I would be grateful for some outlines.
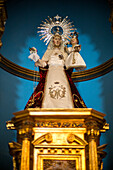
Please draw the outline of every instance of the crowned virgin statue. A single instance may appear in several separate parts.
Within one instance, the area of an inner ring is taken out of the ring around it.
[[[72,80],[71,75],[73,68],[77,70],[81,70],[86,68],[86,65],[83,59],[79,53],[81,49],[81,45],[79,45],[78,37],[78,33],[74,30],[76,30],[71,23],[72,22],[68,22],[67,17],[63,19],[59,16],[57,15],[56,17],[50,18],[41,24],[41,27],[37,27],[41,30],[37,33],[41,33],[42,39],[47,42],[48,46],[46,51],[41,60],[39,56],[38,55],[36,50],[34,47],[30,49],[30,53],[31,53],[29,57],[30,58],[34,61],[36,66],[39,67],[40,77],[40,81],[26,105],[25,108],[37,108],[35,107],[44,108],[82,108],[86,107],[86,106],[77,89],[75,85]]]

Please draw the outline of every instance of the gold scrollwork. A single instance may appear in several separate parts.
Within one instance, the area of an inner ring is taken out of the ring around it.
[[[51,122],[48,121],[46,122],[36,122],[35,126],[38,127],[43,127],[56,128],[74,128],[78,127],[76,128],[83,127],[84,126],[83,122],[65,122],[67,121],[63,122],[61,122],[57,121],[59,122],[55,121],[56,122],[50,121]]]
[[[36,100],[38,101],[39,100],[41,101],[43,97],[43,91],[40,91],[34,95],[33,98],[29,100],[29,102],[27,106],[27,108],[28,108],[35,104]],[[39,95],[39,97],[37,97]],[[40,95],[39,94],[40,94]]]
[[[86,107],[84,103],[80,98],[78,95],[74,94],[73,95],[74,102],[77,108],[79,108],[78,104],[76,103],[80,103],[85,109]]]
[[[45,141],[48,143],[52,142],[52,137],[51,133],[47,133],[41,136],[35,140],[33,141],[32,142],[33,145],[39,145],[39,144],[44,142]]]
[[[70,143],[74,142],[75,138],[75,135],[74,134],[70,134],[67,138],[67,141]]]
[[[88,143],[87,142],[76,135],[71,133],[71,134],[68,135],[67,139],[68,143],[72,143],[75,142],[80,145],[87,145]]]
[[[45,136],[45,139],[47,143],[50,143],[52,141],[52,137],[51,133],[47,133]]]

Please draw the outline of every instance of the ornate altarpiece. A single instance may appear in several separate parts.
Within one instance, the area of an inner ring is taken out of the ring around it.
[[[95,110],[89,108],[65,109],[35,109],[28,109],[18,112],[14,113],[12,120],[7,122],[7,128],[10,129],[17,130],[17,142],[9,143],[10,154],[12,155],[13,159],[13,169],[16,170],[37,170],[64,169],[68,168],[68,170],[83,170],[87,169],[92,170],[103,169],[103,164],[102,159],[106,156],[106,152],[102,151],[106,148],[106,144],[101,146],[99,144],[101,133],[105,132],[109,127],[104,118],[105,114],[99,112]],[[105,63],[92,69],[77,73],[73,73],[72,75],[74,82],[78,82],[93,79],[101,76],[113,70],[113,57]],[[33,80],[34,75],[34,71],[27,69],[21,67],[11,62],[1,55],[0,56],[0,67],[12,74],[29,80]],[[1,18],[0,23],[1,27],[0,32],[0,48],[2,45],[1,38],[3,34],[5,28],[5,24],[7,17],[5,6],[5,0],[1,0],[0,3]],[[111,23],[111,30],[113,30],[113,5],[112,0],[108,0],[111,10],[111,14],[109,20]],[[36,78],[39,80],[39,73]]]
[[[62,170],[67,168],[69,170],[83,170],[87,169],[92,170],[103,169],[103,164],[102,160],[106,154],[103,150],[105,149],[106,145],[99,146],[99,142],[101,133],[105,132],[109,127],[104,118],[105,114],[99,112],[90,108],[85,108],[63,109],[45,109],[33,108],[29,109],[14,113],[12,120],[7,122],[7,129],[17,129],[17,142],[9,143],[10,154],[13,156],[13,162],[14,170],[18,169],[23,170],[57,170],[61,169]]]

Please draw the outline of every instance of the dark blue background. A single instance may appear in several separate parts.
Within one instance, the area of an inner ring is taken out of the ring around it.
[[[66,1],[60,0],[54,1],[22,0],[9,0],[7,3],[7,8],[8,18],[6,23],[5,30],[4,34],[2,38],[3,45],[1,49],[1,54],[8,59],[19,65],[30,69],[34,69],[34,64],[28,59],[29,51],[29,47],[35,46],[38,50],[38,54],[42,57],[46,49],[44,42],[39,40],[40,37],[37,34],[37,28],[41,23],[41,21],[46,19],[48,15],[51,17],[58,14],[63,17],[68,16],[70,20],[74,22],[75,27],[78,29],[79,35],[79,40],[82,47],[81,54],[86,62],[87,66],[87,69],[94,67],[101,64],[109,59],[113,56],[113,35],[111,32],[111,23],[109,23],[110,9],[107,0],[82,0]],[[16,141],[16,133],[12,131],[6,129],[6,121],[11,119],[13,117],[12,113],[23,109],[33,90],[33,82],[16,77],[0,69],[0,136],[0,165],[1,169],[6,170],[4,169],[12,170],[12,159],[9,154],[8,147],[8,143],[12,141]],[[101,140],[101,144],[108,143],[108,146],[106,150],[108,154],[104,161],[104,170],[112,169],[113,165],[112,157],[113,153],[112,149],[113,147],[113,138],[112,134],[113,130],[113,106],[112,102],[113,96],[113,71],[104,76],[96,79],[85,82],[77,83],[77,86],[87,106],[95,109],[106,114],[106,119],[110,126],[110,130],[106,134],[102,135]]]

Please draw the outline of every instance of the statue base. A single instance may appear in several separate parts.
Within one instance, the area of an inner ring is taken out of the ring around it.
[[[9,143],[10,154],[13,156],[13,164],[14,170],[18,169],[23,170],[39,170],[60,169],[64,170],[68,167],[69,170],[95,170],[102,169],[103,165],[102,159],[106,156],[106,152],[102,151],[105,149],[106,145],[99,146],[100,137],[101,133],[106,131],[109,127],[104,118],[104,116],[106,115],[91,108],[84,108],[62,109],[58,109],[30,108],[19,112],[13,113],[14,116],[11,121],[7,122],[7,129],[13,129],[17,130],[17,142]]]

